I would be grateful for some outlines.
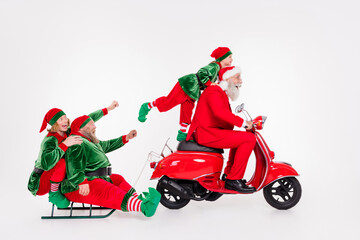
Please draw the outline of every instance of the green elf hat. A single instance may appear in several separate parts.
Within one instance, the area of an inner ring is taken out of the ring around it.
[[[86,115],[84,115],[82,116],[77,118],[72,122],[71,127],[71,131],[72,133],[76,133],[82,128],[88,124],[86,123],[89,123],[92,119],[92,118]]]
[[[215,58],[216,60],[214,61],[219,62],[220,62],[232,54],[232,53],[229,48],[225,47],[219,47],[216,49],[211,53],[211,57]]]
[[[46,128],[47,124],[50,124],[52,126],[58,119],[64,115],[66,115],[62,110],[57,108],[52,108],[54,109],[49,110],[46,114],[43,120],[42,127],[41,125],[40,133]]]

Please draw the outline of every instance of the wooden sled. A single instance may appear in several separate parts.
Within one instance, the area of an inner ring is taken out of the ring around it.
[[[98,207],[100,206],[93,207],[91,204],[89,207],[85,207],[85,205],[84,203],[80,203],[82,204],[82,207],[74,207],[74,202],[71,202],[71,203],[70,207],[64,208],[58,208],[58,210],[70,210],[70,212],[68,216],[54,216],[54,203],[52,206],[51,216],[42,216],[41,219],[84,219],[95,218],[97,219],[102,218],[106,218],[110,216],[116,210],[103,207]],[[73,211],[77,211],[80,210],[89,210],[89,215],[80,216],[78,215],[74,216],[73,213]],[[93,215],[93,210],[110,210],[107,214],[103,215]]]

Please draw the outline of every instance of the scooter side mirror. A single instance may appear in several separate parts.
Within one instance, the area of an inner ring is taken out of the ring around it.
[[[244,107],[244,103],[242,103],[242,104],[237,106],[235,110],[236,113],[241,113],[243,111]]]

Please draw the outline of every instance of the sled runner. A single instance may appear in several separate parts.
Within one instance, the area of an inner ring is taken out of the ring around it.
[[[102,218],[106,218],[110,216],[116,210],[98,206],[93,207],[93,205],[89,205],[89,207],[86,207],[84,203],[80,203],[82,204],[82,207],[74,207],[74,202],[71,202],[71,203],[70,207],[64,208],[58,208],[58,210],[70,210],[70,211],[69,215],[62,216],[58,216],[54,215],[54,203],[52,206],[51,216],[42,216],[41,219],[80,219],[97,218],[95,219]],[[79,210],[89,210],[89,214],[87,215],[80,215],[82,216],[77,215],[73,216],[73,211],[77,211]],[[101,215],[93,215],[93,210],[110,210],[107,214]]]

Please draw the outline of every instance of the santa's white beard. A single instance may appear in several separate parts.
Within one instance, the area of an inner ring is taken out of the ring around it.
[[[220,87],[226,92],[229,98],[233,101],[237,100],[239,96],[239,89],[241,85],[239,84],[235,84],[231,81],[228,81],[230,82],[224,80],[219,83]]]

